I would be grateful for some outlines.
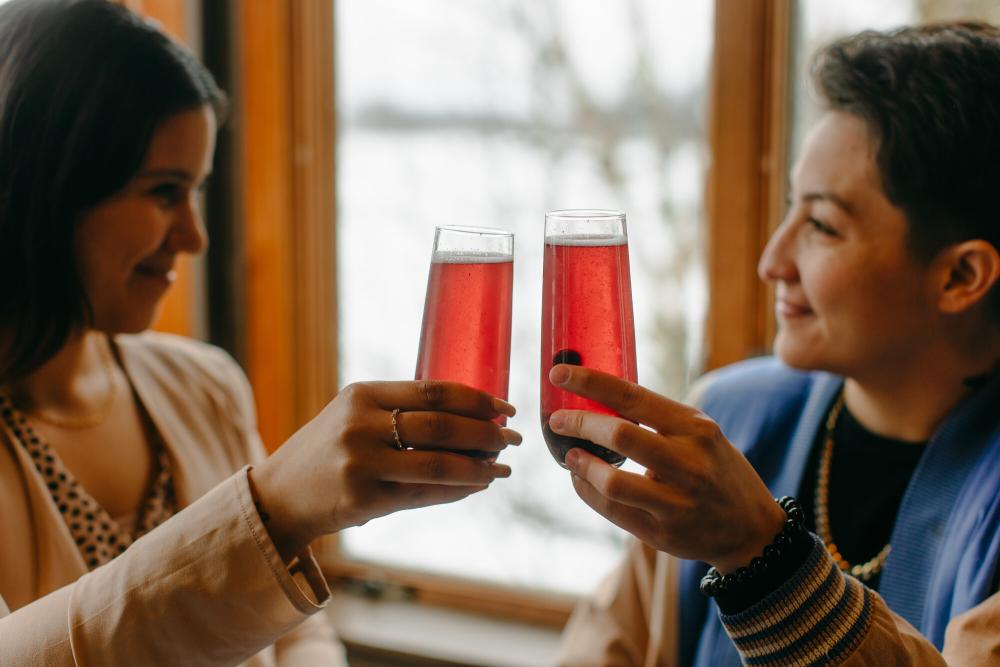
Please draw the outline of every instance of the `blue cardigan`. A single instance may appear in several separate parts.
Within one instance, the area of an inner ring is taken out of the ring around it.
[[[903,617],[941,649],[946,626],[953,617],[977,605],[996,591],[1000,545],[1000,378],[994,378],[953,410],[931,438],[902,499],[891,539],[892,549],[881,578],[880,593],[893,611]],[[769,357],[740,363],[717,372],[702,398],[700,407],[719,423],[724,433],[747,457],[776,496],[797,494],[811,447],[831,405],[842,386],[843,378],[820,372],[799,372]],[[680,661],[683,666],[714,667],[742,664],[718,617],[718,608],[699,593],[698,584],[708,567],[703,563],[687,561],[682,563],[680,593]]]

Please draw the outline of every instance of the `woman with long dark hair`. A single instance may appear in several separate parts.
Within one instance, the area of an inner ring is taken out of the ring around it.
[[[0,524],[0,665],[306,665],[343,663],[342,649],[319,613],[330,593],[307,545],[316,538],[394,511],[460,499],[511,473],[509,467],[434,449],[498,450],[521,437],[491,421],[514,408],[481,392],[450,383],[364,383],[350,386],[268,459],[256,431],[253,397],[243,372],[225,352],[196,341],[147,332],[173,279],[177,256],[201,252],[206,242],[197,196],[211,170],[216,128],[227,104],[210,75],[192,55],[122,6],[103,0],[16,0],[0,7]]]

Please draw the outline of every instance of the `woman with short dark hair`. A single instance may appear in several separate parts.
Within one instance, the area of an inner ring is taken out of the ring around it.
[[[775,284],[778,327],[774,358],[751,360],[709,374],[695,391],[698,410],[603,374],[572,366],[555,366],[551,381],[618,410],[625,419],[574,411],[553,414],[553,431],[597,442],[648,467],[644,476],[615,469],[579,449],[566,457],[576,491],[590,506],[640,539],[626,561],[576,613],[568,626],[560,665],[931,665],[1000,665],[1000,367],[1000,216],[1000,30],[984,24],[956,23],[855,35],[832,44],[817,56],[812,74],[827,111],[812,130],[792,174],[790,211],[765,248],[758,270],[762,279]]]
[[[499,399],[457,384],[401,382],[352,384],[268,459],[256,431],[253,395],[240,367],[220,349],[190,339],[147,332],[172,282],[178,256],[199,253],[207,243],[198,206],[199,192],[211,170],[217,124],[225,111],[225,97],[192,55],[122,6],[103,0],[12,0],[0,9],[0,402],[0,665],[294,665],[344,664],[342,648],[319,612],[331,595],[308,546],[315,538],[402,509],[459,500],[510,474],[508,466],[453,453],[460,448],[498,451],[521,437],[493,420],[514,410]]]

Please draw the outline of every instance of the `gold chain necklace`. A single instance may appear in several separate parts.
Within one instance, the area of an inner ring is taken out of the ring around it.
[[[815,496],[815,522],[818,535],[822,540],[831,556],[841,570],[850,574],[862,581],[866,582],[881,571],[891,550],[891,545],[887,543],[876,556],[864,563],[852,565],[842,556],[832,537],[828,512],[830,470],[834,443],[834,429],[844,405],[844,395],[842,391],[828,415],[825,427],[825,440],[819,466]]]
[[[108,387],[106,396],[101,406],[86,415],[70,417],[32,408],[27,411],[29,415],[51,425],[65,429],[80,430],[94,427],[102,423],[110,414],[115,404],[117,396],[117,384],[114,377],[113,362],[108,347],[111,343],[107,342],[99,347]]]

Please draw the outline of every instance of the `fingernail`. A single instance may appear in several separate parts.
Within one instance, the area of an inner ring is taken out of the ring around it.
[[[554,366],[550,371],[549,376],[550,381],[555,384],[563,384],[569,380],[571,372],[570,368],[567,365],[562,364]]]
[[[497,413],[512,417],[516,414],[516,410],[513,405],[499,398],[495,397],[492,400],[492,407]]]
[[[549,419],[549,425],[553,430],[557,430],[561,428],[565,425],[565,415],[561,412],[556,412],[551,415]]]
[[[502,464],[495,464],[491,464],[491,471],[495,477],[504,478],[510,477],[512,471],[510,467],[506,465]]]
[[[521,434],[511,429],[503,428],[501,432],[503,439],[506,444],[517,446],[523,442],[523,438]]]

